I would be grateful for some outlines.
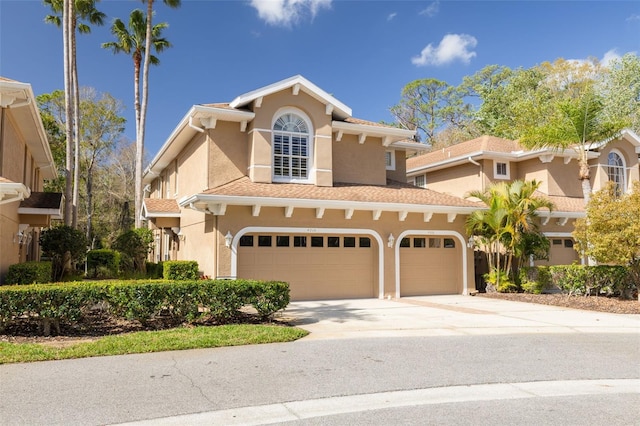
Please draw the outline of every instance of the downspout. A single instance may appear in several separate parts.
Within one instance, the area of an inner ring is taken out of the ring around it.
[[[5,108],[1,106],[0,111],[0,176],[3,176],[3,170],[4,148],[4,140],[5,140],[4,136],[5,132],[4,133],[5,125]]]
[[[477,165],[476,166],[480,167],[481,187],[481,191],[483,191],[484,193],[485,187],[485,180],[483,174],[483,165],[480,163],[476,161],[470,156],[469,155],[468,160],[471,164]]]
[[[220,249],[218,245],[219,244],[218,231],[218,216],[214,214],[214,249],[215,247],[214,260],[212,278],[217,279],[218,277],[219,263],[219,253]]]

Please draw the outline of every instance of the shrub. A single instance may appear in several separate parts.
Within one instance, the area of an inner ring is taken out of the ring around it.
[[[290,301],[289,284],[282,282],[272,281],[270,282],[254,282],[252,289],[252,294],[250,300],[252,305],[256,310],[261,318],[264,319],[268,318],[278,311],[286,308]]]
[[[118,274],[120,262],[120,253],[114,250],[106,249],[99,249],[97,250],[92,250],[87,253],[87,266],[89,270],[89,276],[96,278],[115,278]]]
[[[66,262],[70,261],[72,264],[80,260],[84,256],[86,248],[86,239],[84,234],[80,231],[69,226],[63,225],[44,230],[40,237],[40,244],[44,255],[52,260],[52,277],[53,281],[61,280],[64,275]]]
[[[492,287],[495,291],[503,293],[512,292],[517,292],[517,285],[512,281],[510,279],[507,272],[501,270],[497,272],[495,269],[490,272],[484,275],[485,280],[491,287],[487,286],[487,291],[490,292]],[[498,272],[499,274],[499,282],[498,279]]]
[[[163,277],[163,263],[162,261],[157,263],[149,262],[146,263],[146,277],[152,279],[162,279]]]
[[[165,261],[163,264],[163,278],[167,280],[194,280],[199,278],[198,264],[196,261]]]
[[[52,281],[52,263],[48,261],[38,262],[32,261],[11,265],[9,266],[8,273],[5,279],[6,284],[24,284],[47,283]]]
[[[126,266],[131,268],[131,271],[145,272],[145,266],[146,258],[151,249],[154,240],[152,230],[145,228],[138,228],[136,229],[127,231],[118,236],[112,247],[125,255],[126,255],[128,260]]]
[[[540,266],[538,267],[522,267],[519,272],[520,285],[523,291],[527,293],[540,294],[551,288],[551,275],[548,267],[544,266]]]

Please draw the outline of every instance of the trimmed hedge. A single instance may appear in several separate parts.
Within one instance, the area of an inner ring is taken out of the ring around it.
[[[0,288],[0,331],[17,318],[26,316],[41,321],[45,335],[49,333],[50,326],[54,325],[58,331],[60,322],[72,322],[78,320],[85,311],[100,303],[104,304],[112,315],[122,318],[137,320],[144,324],[153,319],[169,317],[174,322],[190,322],[202,318],[224,323],[234,320],[241,315],[240,309],[248,305],[253,306],[261,318],[267,318],[289,305],[289,285],[283,282],[265,282],[249,280],[185,280],[183,281],[138,281],[122,282],[118,281],[19,286],[8,286]]]
[[[10,265],[8,271],[5,281],[6,284],[25,284],[48,283],[52,281],[52,263],[47,261],[38,262],[36,261],[32,261]]]
[[[564,293],[571,295],[596,295],[617,296],[625,298],[630,298],[635,288],[628,275],[628,268],[621,266],[600,265],[596,266],[578,265],[556,265],[554,266],[543,266],[527,268],[522,268],[520,274],[521,285],[524,292],[538,293],[548,290],[555,286]]]
[[[199,278],[198,263],[195,261],[163,261],[163,278],[166,280],[194,280]]]

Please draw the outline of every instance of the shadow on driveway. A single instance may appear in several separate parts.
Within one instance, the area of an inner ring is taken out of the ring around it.
[[[321,322],[342,323],[346,323],[356,321],[379,321],[376,315],[360,307],[354,306],[354,304],[345,299],[344,301],[312,301],[292,302],[281,315],[280,319],[288,322],[294,325],[307,325]]]

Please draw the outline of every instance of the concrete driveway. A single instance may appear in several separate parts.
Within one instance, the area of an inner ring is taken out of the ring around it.
[[[477,296],[445,295],[403,298],[396,300],[366,299],[292,302],[281,317],[312,333],[304,339],[327,339],[365,337],[437,336],[530,333],[640,333],[640,315],[612,314],[559,307],[493,299]]]

